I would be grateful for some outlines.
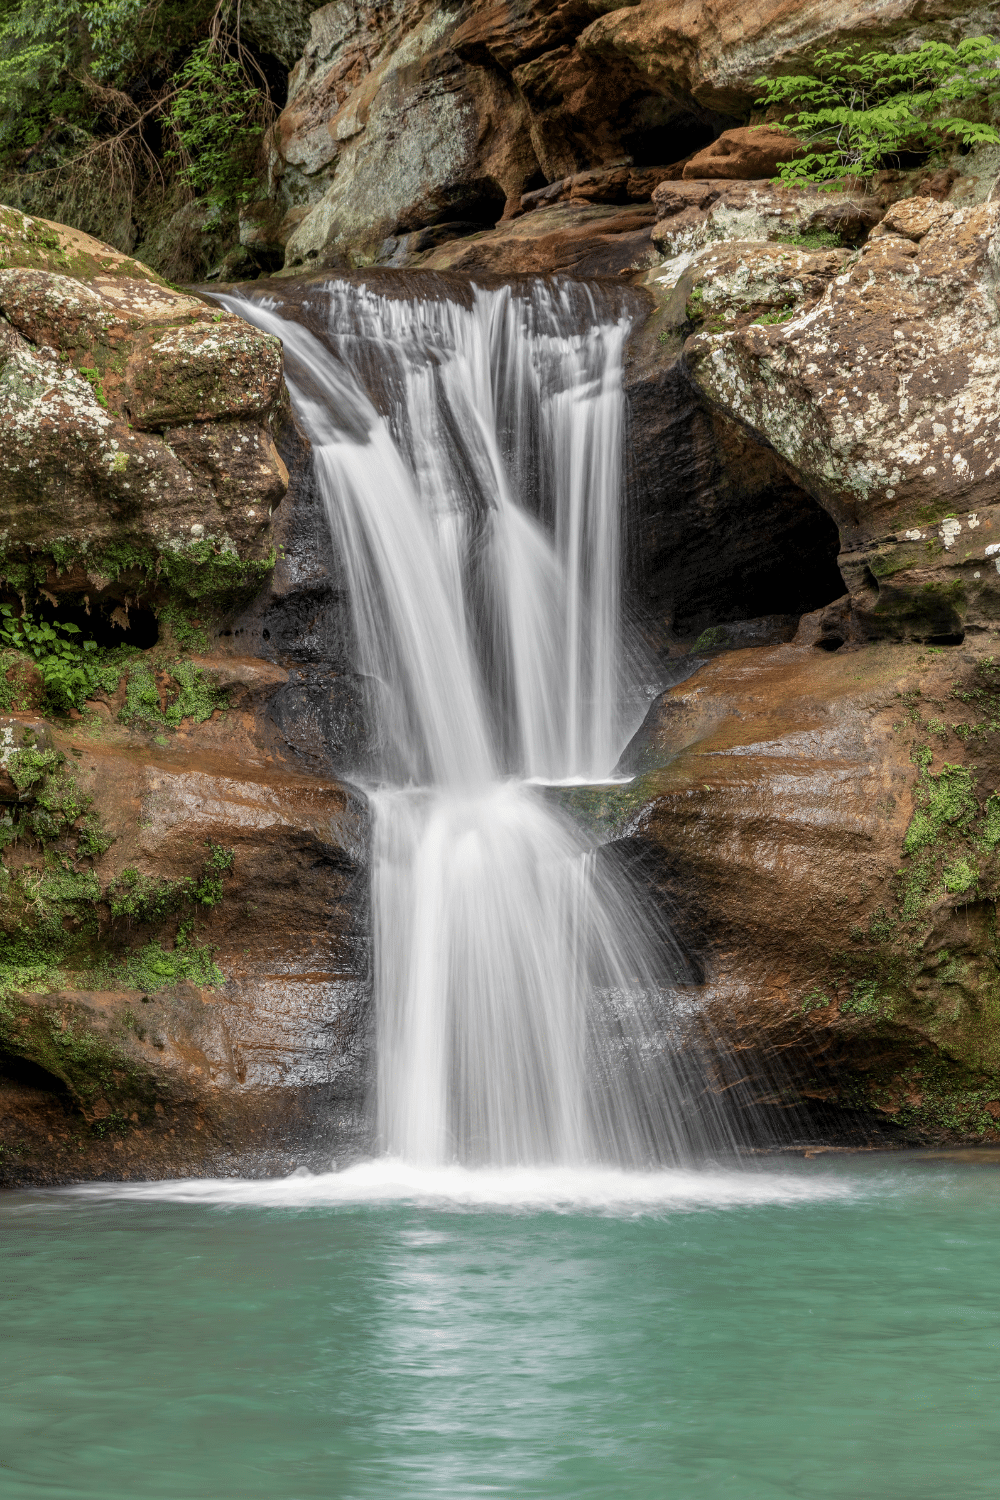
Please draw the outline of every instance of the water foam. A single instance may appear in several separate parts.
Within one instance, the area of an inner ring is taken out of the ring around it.
[[[188,1179],[133,1183],[90,1183],[56,1192],[94,1200],[155,1201],[209,1206],[294,1209],[410,1205],[439,1210],[489,1210],[503,1212],[600,1214],[615,1217],[853,1200],[863,1191],[860,1180],[817,1173],[718,1167],[704,1170],[624,1171],[601,1167],[524,1167],[471,1170],[460,1165],[421,1167],[400,1159],[384,1157],[327,1173],[310,1174],[302,1168],[285,1178],[251,1179]]]

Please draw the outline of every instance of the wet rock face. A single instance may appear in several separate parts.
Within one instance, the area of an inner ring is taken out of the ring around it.
[[[704,332],[689,340],[684,356],[691,378],[710,404],[761,438],[837,522],[842,542],[841,567],[852,597],[853,628],[859,637],[946,639],[995,622],[1000,602],[992,536],[1000,520],[996,505],[996,471],[1000,458],[995,419],[1000,392],[1000,321],[995,292],[1000,241],[1000,211],[994,203],[966,209],[923,196],[892,205],[863,247],[828,283],[819,300],[799,303],[790,319],[776,326],[749,326],[729,332]]]
[[[3,475],[0,515],[7,578],[24,567],[49,573],[49,590],[93,602],[156,594],[193,612],[210,573],[214,592],[227,576],[232,598],[258,588],[272,553],[271,513],[285,492],[288,477],[273,440],[285,408],[280,343],[196,298],[174,291],[139,264],[80,234],[0,208],[0,241],[5,265],[0,274],[0,463]]]
[[[327,1167],[368,1143],[368,813],[364,800],[343,784],[297,771],[295,754],[278,735],[269,708],[287,685],[289,672],[250,658],[199,658],[197,667],[218,686],[222,707],[204,721],[186,719],[168,736],[121,724],[111,705],[97,704],[97,722],[41,726],[15,714],[0,721],[0,749],[23,807],[32,764],[44,775],[38,822],[28,821],[15,848],[5,848],[0,925],[0,1105],[3,1183],[287,1170],[296,1165]],[[45,825],[45,803],[85,804],[95,836],[84,845],[78,827]]]
[[[995,940],[1000,765],[990,729],[999,683],[989,647],[932,649],[881,643],[833,653],[802,644],[725,653],[661,697],[621,761],[639,780],[608,801],[607,820],[617,857],[639,874],[667,912],[705,982],[698,996],[717,1035],[742,1058],[761,1111],[777,1098],[788,1111],[804,1108],[821,1131],[894,1129],[896,1140],[997,1139],[1000,1110],[1000,981]]]

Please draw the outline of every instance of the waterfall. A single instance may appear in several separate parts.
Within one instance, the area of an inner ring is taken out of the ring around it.
[[[685,1155],[697,1133],[678,1056],[664,1041],[663,991],[681,964],[653,918],[559,811],[545,784],[609,779],[641,700],[623,633],[620,595],[624,400],[621,362],[629,321],[580,283],[473,289],[471,300],[387,295],[364,285],[335,281],[309,293],[308,328],[270,300],[225,299],[232,310],[283,340],[291,399],[309,436],[336,543],[346,566],[362,673],[370,688],[379,766],[368,790],[374,814],[372,866],[379,1131],[386,1151],[422,1164],[500,1165],[605,1160],[632,1166]]]

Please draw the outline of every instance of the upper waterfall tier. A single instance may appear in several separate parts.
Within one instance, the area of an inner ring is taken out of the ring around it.
[[[338,281],[312,288],[291,319],[271,300],[229,302],[245,318],[282,337],[293,400],[312,441],[332,524],[347,569],[361,666],[373,691],[384,777],[404,784],[481,785],[506,772],[549,779],[606,777],[614,766],[633,689],[622,669],[621,609],[622,351],[630,322],[621,297],[605,300],[584,284],[535,282],[519,288],[475,289],[463,302],[432,296],[400,300],[363,284]]]

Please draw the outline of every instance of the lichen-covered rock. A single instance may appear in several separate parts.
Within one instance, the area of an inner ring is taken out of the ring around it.
[[[1000,438],[995,421],[1000,397],[1000,316],[996,292],[1000,259],[1000,208],[993,204],[963,209],[925,197],[895,203],[857,256],[831,283],[821,299],[778,326],[751,326],[729,333],[703,333],[688,344],[685,357],[693,379],[712,405],[749,427],[773,448],[804,488],[824,505],[841,529],[841,568],[852,595],[855,625],[860,634],[925,639],[992,625],[1000,612],[1000,579],[994,557],[1000,538]]]
[[[768,181],[737,183],[683,180],[661,182],[653,192],[652,200],[659,217],[652,231],[652,244],[670,259],[719,240],[802,240],[806,242],[858,244],[880,220],[886,208],[885,195],[854,195],[790,189]]]
[[[146,595],[181,608],[208,591],[197,587],[198,573],[225,571],[232,583],[225,602],[258,585],[272,556],[270,517],[288,482],[273,439],[285,402],[280,343],[221,310],[167,286],[145,268],[82,236],[3,208],[0,217],[5,268],[0,271],[0,541],[3,576],[20,588],[41,583],[97,604]]]
[[[717,332],[758,322],[778,323],[794,315],[795,308],[818,300],[850,255],[848,248],[805,250],[789,244],[746,241],[710,243],[692,256],[681,257],[657,278],[661,286],[672,285],[672,291],[660,316],[664,326],[682,328],[687,332]]]

